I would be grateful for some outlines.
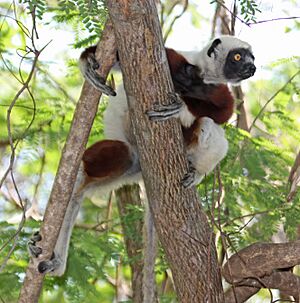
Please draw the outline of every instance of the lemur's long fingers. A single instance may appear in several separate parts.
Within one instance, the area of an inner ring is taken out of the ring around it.
[[[155,104],[153,110],[146,111],[146,113],[151,121],[163,121],[168,119],[172,117],[176,117],[179,113],[183,105],[183,102],[177,93],[168,93],[168,97],[170,102],[170,104],[161,104],[163,105]]]
[[[176,117],[179,113],[179,109],[173,109],[175,110],[167,109],[162,109],[158,111],[153,110],[151,111],[147,111],[146,113],[151,121],[163,121],[168,119],[172,117]]]
[[[101,77],[99,76],[95,70],[91,68],[87,68],[84,72],[84,75],[87,80],[98,90],[107,95],[112,96],[116,96],[116,92],[109,86],[105,84],[105,80]]]

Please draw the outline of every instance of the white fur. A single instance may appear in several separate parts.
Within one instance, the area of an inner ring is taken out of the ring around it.
[[[110,97],[108,103],[107,107],[104,113],[104,119],[103,117],[104,125],[104,134],[107,139],[119,140],[121,141],[128,142],[128,135],[126,130],[129,128],[129,123],[128,110],[127,99],[126,95],[125,90],[122,83],[117,89],[117,95],[114,97]]]
[[[186,127],[187,128],[191,126],[195,120],[195,116],[190,112],[186,104],[183,104],[182,108],[180,109],[179,116],[180,121],[182,126]]]
[[[225,133],[222,127],[218,126],[211,118],[205,117],[201,119],[200,129],[201,127],[201,134],[197,145],[187,149],[188,158],[193,165],[200,177],[202,177],[206,174],[210,173],[221,160],[226,156],[228,149],[228,142],[225,137]]]
[[[196,65],[200,68],[201,72],[201,76],[203,77],[205,83],[226,83],[231,82],[223,75],[223,68],[226,61],[226,58],[229,52],[237,48],[242,48],[249,49],[251,52],[251,47],[248,43],[241,40],[236,37],[232,36],[223,36],[218,37],[222,42],[215,48],[216,54],[212,53],[210,58],[207,54],[208,50],[215,39],[211,41],[199,52],[180,52],[187,59],[189,63]]]

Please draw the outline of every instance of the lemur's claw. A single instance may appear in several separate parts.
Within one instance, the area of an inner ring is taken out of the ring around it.
[[[105,84],[100,84],[102,85],[98,84],[100,85],[96,88],[99,90],[103,93],[109,96],[116,96],[116,91],[115,93],[114,89],[109,86]]]
[[[190,161],[189,160],[189,164],[188,171],[184,176],[181,181],[181,185],[185,188],[191,188],[191,187],[196,185],[202,180],[202,176],[198,175],[196,168],[194,167]]]
[[[183,104],[183,102],[179,95],[175,93],[168,93],[168,98],[170,102],[169,104],[155,104],[153,110],[150,110],[146,112],[146,113],[151,121],[163,121],[176,116],[178,115]]]
[[[28,249],[30,253],[31,256],[37,258],[42,252],[42,248],[31,244],[28,244]]]
[[[51,272],[56,269],[55,268],[52,263],[52,261],[43,261],[38,264],[38,271],[41,273],[47,273]]]
[[[87,58],[88,63],[89,63],[92,68],[92,69],[97,70],[100,66],[96,59],[94,55],[90,54]]]

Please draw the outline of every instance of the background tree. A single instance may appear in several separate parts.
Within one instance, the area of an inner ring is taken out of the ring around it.
[[[49,41],[41,33],[40,23],[50,28],[57,20],[64,29],[68,28],[75,32],[74,45],[78,48],[95,42],[103,26],[106,11],[100,2],[57,2],[29,1],[16,6],[1,3],[1,98],[0,122],[1,178],[9,165],[11,153],[10,138],[15,142],[13,174],[8,175],[1,187],[1,256],[0,295],[3,302],[14,302],[18,296],[27,262],[26,242],[33,230],[39,226],[33,218],[27,220],[18,237],[14,238],[24,206],[28,209],[27,215],[37,219],[43,213],[59,160],[59,155],[66,138],[79,88],[82,81],[74,64],[79,52],[72,54],[70,46],[66,54],[71,54],[71,60],[64,55],[63,61],[68,62],[67,76],[44,57],[53,42],[41,52],[29,85],[29,92],[25,91],[14,103],[14,98],[22,85],[13,76],[26,79],[35,56],[34,51],[22,59],[14,54],[24,55],[29,49],[34,50],[30,37],[39,33],[40,39],[34,41],[40,51]],[[299,220],[299,195],[297,191],[297,173],[299,165],[296,157],[299,151],[299,73],[299,59],[295,57],[281,58],[264,67],[268,74],[247,82],[250,87],[244,87],[249,117],[250,134],[236,127],[234,121],[225,127],[230,143],[230,151],[221,168],[221,175],[210,176],[198,188],[202,203],[218,236],[217,240],[220,262],[226,263],[230,255],[258,241],[270,242],[280,227],[291,240],[296,239]],[[129,265],[134,262],[125,251],[120,221],[115,202],[107,202],[106,197],[97,197],[92,200],[98,207],[90,203],[85,203],[72,238],[69,263],[76,264],[76,268],[69,266],[63,278],[46,278],[41,301],[74,302],[112,302],[117,293],[120,298],[131,298]],[[173,302],[175,298],[167,262],[160,246],[155,268],[159,299],[163,302]],[[237,11],[236,25],[246,27],[245,23],[253,23],[252,17],[254,12],[257,24],[251,25],[251,29],[267,24],[253,5],[254,1],[236,1]],[[192,23],[203,26],[199,31],[199,40],[205,33],[203,27],[213,19],[213,13],[209,16],[206,4],[190,2],[183,16],[192,16]],[[107,100],[102,101],[88,144],[102,138],[102,113]],[[293,19],[286,25],[281,21],[271,21],[286,28],[286,33],[299,33],[299,19]],[[127,219],[130,223],[143,217],[143,207],[131,206]],[[270,303],[270,291],[262,290],[252,300],[257,303],[266,298]],[[297,17],[296,6],[290,14],[271,15],[269,19]],[[171,11],[175,16],[181,14],[186,3],[181,2]],[[11,137],[7,130],[7,109],[11,109]],[[270,10],[267,3],[263,2],[257,8],[263,12]],[[216,1],[224,6],[233,13],[231,2]],[[173,7],[169,2],[163,2],[162,13]],[[176,19],[170,39],[176,34],[176,25],[181,19]],[[292,8],[293,2],[289,1],[286,8]],[[276,292],[273,292],[272,300],[276,301]],[[93,32],[85,31],[84,24]],[[61,62],[57,54],[54,61]],[[256,53],[257,59],[264,54]],[[30,22],[29,17],[33,19],[37,22]],[[114,81],[119,82],[117,74]],[[172,14],[168,22],[172,23]]]

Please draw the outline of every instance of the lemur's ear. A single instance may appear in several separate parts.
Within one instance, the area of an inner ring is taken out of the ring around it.
[[[211,57],[211,54],[214,53],[215,53],[215,49],[218,45],[222,43],[220,39],[218,38],[214,40],[208,50],[207,53],[208,56]]]

